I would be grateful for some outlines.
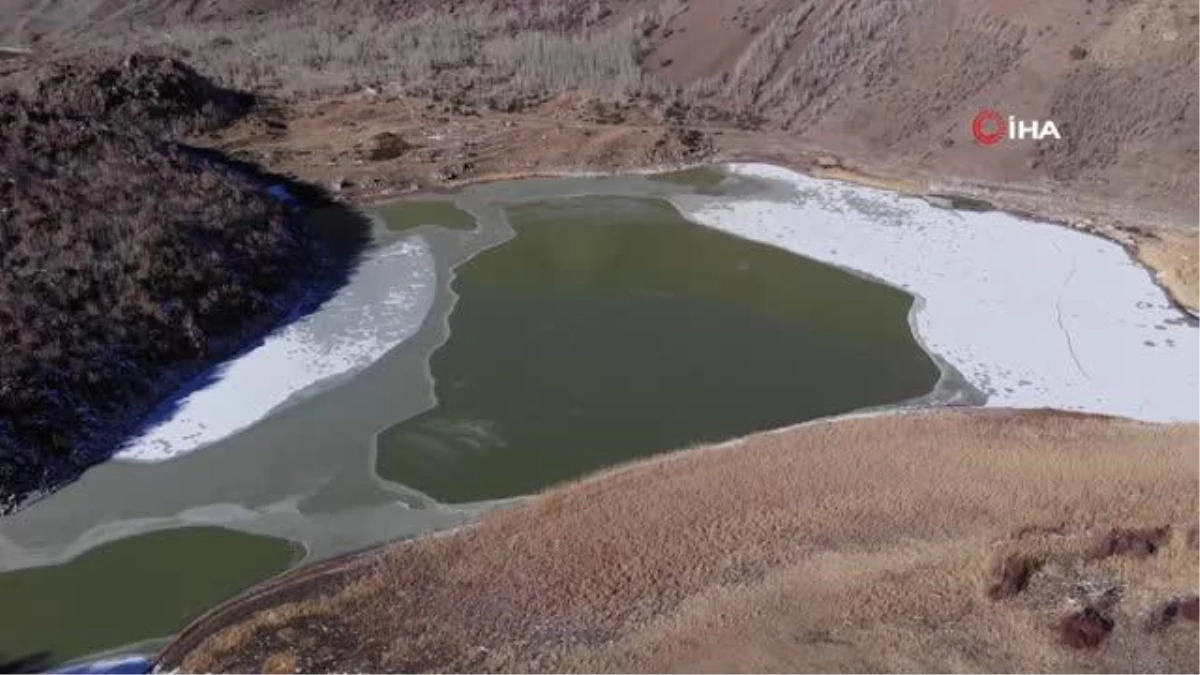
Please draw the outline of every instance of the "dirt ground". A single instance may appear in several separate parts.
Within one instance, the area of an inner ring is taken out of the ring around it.
[[[163,651],[163,668],[190,671],[607,671],[619,672],[864,671],[1193,671],[1200,666],[1192,604],[1200,562],[1197,546],[1197,427],[1152,425],[1117,419],[1045,411],[945,410],[818,422],[644,461],[555,489],[456,533],[393,546],[376,554],[283,578],[209,614]]]

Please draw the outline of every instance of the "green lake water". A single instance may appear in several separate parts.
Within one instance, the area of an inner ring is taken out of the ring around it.
[[[459,269],[453,288],[461,295],[450,319],[450,339],[431,359],[438,406],[423,414],[390,427],[378,437],[379,474],[447,502],[462,502],[519,495],[636,457],[925,394],[935,385],[939,370],[913,339],[907,320],[911,296],[822,264],[688,223],[664,200],[592,196],[513,206],[507,210],[516,238],[478,256]]]
[[[60,663],[101,649],[171,634],[204,611],[246,587],[288,567],[302,552],[290,542],[212,527],[189,527],[141,535],[97,547],[63,564],[0,574],[0,662],[40,655],[49,663]]]

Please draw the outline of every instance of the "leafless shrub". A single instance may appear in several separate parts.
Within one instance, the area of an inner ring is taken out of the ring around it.
[[[633,57],[637,27],[631,20],[609,30],[581,37],[562,36],[538,32],[523,32],[511,37],[502,37],[488,41],[484,49],[488,64],[503,73],[511,73],[511,84],[519,91],[536,92],[559,91],[571,88],[610,91],[635,91],[641,86],[642,70]]]
[[[771,76],[775,71],[783,54],[790,48],[797,33],[815,8],[815,3],[811,0],[798,3],[784,14],[765,31],[738,60],[733,69],[731,96],[735,98],[746,98],[756,100]]]
[[[1049,117],[1059,125],[1063,140],[1041,143],[1042,157],[1052,177],[1063,181],[1098,172],[1122,161],[1121,147],[1137,144],[1152,148],[1176,147],[1185,149],[1176,165],[1164,167],[1163,172],[1193,170],[1200,151],[1195,131],[1198,118],[1197,95],[1185,87],[1163,87],[1162,82],[1194,80],[1194,68],[1180,51],[1180,58],[1147,60],[1128,66],[1111,66],[1087,60],[1065,78],[1052,96]],[[1161,159],[1171,159],[1172,154],[1155,153]]]
[[[340,22],[308,13],[276,14],[257,22],[190,22],[166,31],[134,28],[134,42],[168,53],[186,53],[199,69],[231,87],[249,90],[276,90],[290,94],[352,89],[370,85],[392,93],[450,97],[460,94],[479,104],[494,98],[503,105],[568,89],[590,89],[604,92],[633,93],[660,86],[644,77],[638,61],[654,28],[679,9],[679,0],[671,0],[660,7],[611,23],[601,4],[580,10],[549,3],[532,12],[494,11],[483,5],[450,13],[429,11],[402,18],[368,10]],[[578,31],[580,21],[589,28]]]

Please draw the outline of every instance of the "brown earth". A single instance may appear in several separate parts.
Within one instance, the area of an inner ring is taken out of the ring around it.
[[[553,490],[456,533],[403,544],[276,581],[209,614],[163,651],[163,668],[190,671],[613,671],[618,672],[865,671],[1195,671],[1200,664],[1194,625],[1181,617],[1196,591],[1200,559],[1193,536],[1198,516],[1197,425],[1152,425],[1111,418],[1041,411],[946,411],[817,422],[644,461]],[[1016,569],[1020,580],[997,592]]]

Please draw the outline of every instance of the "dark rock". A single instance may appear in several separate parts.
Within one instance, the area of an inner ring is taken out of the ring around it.
[[[1174,622],[1179,613],[1180,603],[1176,597],[1153,608],[1147,617],[1145,625],[1146,629],[1150,631],[1158,631],[1168,626]]]

